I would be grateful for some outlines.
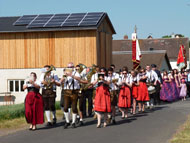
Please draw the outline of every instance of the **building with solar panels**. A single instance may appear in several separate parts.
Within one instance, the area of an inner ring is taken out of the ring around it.
[[[82,13],[60,14],[34,15],[26,15],[19,17],[0,17],[0,75],[1,79],[0,86],[0,93],[9,92],[15,97],[15,103],[19,103],[24,102],[25,95],[26,93],[21,89],[25,79],[32,71],[36,72],[39,78],[41,73],[41,69],[44,65],[51,64],[57,68],[56,73],[60,78],[62,75],[62,68],[66,66],[68,62],[72,62],[75,64],[82,63],[89,67],[93,64],[108,67],[112,62],[112,35],[116,33],[107,13],[101,12],[94,12],[90,13]],[[3,102],[1,97],[0,99],[0,103]],[[59,90],[57,99],[59,100]]]

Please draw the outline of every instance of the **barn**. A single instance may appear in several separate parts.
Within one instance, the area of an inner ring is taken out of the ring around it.
[[[0,17],[0,74],[1,80],[0,87],[1,85],[0,93],[9,92],[13,95],[16,103],[20,103],[24,101],[25,93],[22,89],[22,87],[24,80],[31,71],[35,71],[39,77],[41,73],[40,69],[45,65],[54,65],[57,69],[56,74],[61,77],[62,73],[62,68],[66,66],[68,62],[72,62],[75,64],[82,63],[89,67],[93,64],[108,67],[112,62],[112,35],[116,33],[107,13],[103,12],[90,12],[86,13],[77,13],[55,14],[27,15],[12,17]]]

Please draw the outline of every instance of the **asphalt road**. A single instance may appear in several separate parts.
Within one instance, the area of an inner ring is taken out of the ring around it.
[[[175,133],[179,126],[183,124],[187,120],[187,116],[190,115],[190,100],[182,102],[181,101],[170,104],[166,104],[155,107],[154,110],[144,113],[140,113],[134,116],[130,116],[128,119],[122,120],[118,115],[116,119],[117,121],[117,125],[111,125],[104,128],[96,128],[96,121],[91,118],[85,119],[85,125],[81,127],[77,127],[76,129],[69,128],[67,129],[63,129],[63,122],[59,121],[55,127],[51,128],[46,128],[43,124],[42,126],[38,126],[38,130],[34,131],[24,130],[5,136],[0,137],[0,143],[19,143],[23,142],[30,143],[86,143],[125,143],[123,142],[132,143],[167,143],[172,137]]]

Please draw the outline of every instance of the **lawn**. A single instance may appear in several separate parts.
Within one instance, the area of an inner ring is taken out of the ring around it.
[[[182,125],[182,128],[181,126],[178,132],[177,132],[173,138],[172,137],[171,143],[190,143],[190,115],[187,121],[186,121],[184,125]]]
[[[18,104],[16,105],[4,106],[0,106],[0,129],[15,129],[23,127],[27,125],[24,115],[24,104]],[[61,118],[63,115],[62,111],[60,109],[60,105],[59,107],[60,102],[56,102],[56,107],[57,113],[56,111],[57,117],[57,118]]]

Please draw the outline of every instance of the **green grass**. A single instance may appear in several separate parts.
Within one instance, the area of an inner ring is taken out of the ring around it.
[[[0,121],[5,120],[9,120],[23,117],[25,116],[24,113],[24,104],[15,104],[17,105],[2,106],[0,106]],[[56,106],[56,110],[60,110],[60,102],[58,101],[55,106]]]
[[[188,119],[182,127],[180,127],[180,128],[178,132],[178,134],[177,132],[173,138],[172,137],[171,143],[190,143],[190,115]]]

